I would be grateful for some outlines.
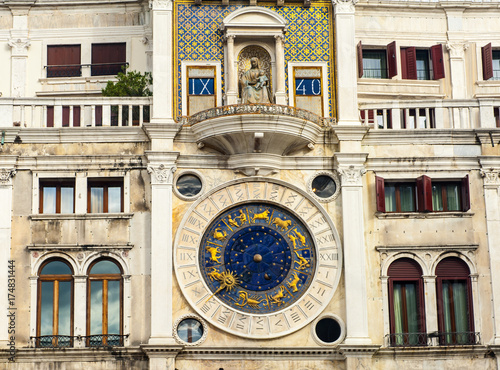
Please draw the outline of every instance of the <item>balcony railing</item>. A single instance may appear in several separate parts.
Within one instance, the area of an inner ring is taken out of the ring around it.
[[[377,129],[462,129],[493,128],[500,127],[500,119],[499,115],[500,99],[472,99],[468,100],[416,100],[406,101],[400,100],[385,102],[359,103],[360,117],[363,124]]]
[[[47,73],[47,78],[62,77],[78,77],[82,76],[82,68],[91,68],[91,76],[116,75],[121,72],[128,67],[128,63],[124,62],[118,63],[106,63],[86,64],[64,65],[51,65],[45,66]]]
[[[431,335],[437,337],[440,345],[449,346],[476,345],[480,344],[480,332],[438,332]]]
[[[30,128],[63,127],[85,127],[108,126],[141,126],[145,122],[150,122],[152,98],[148,97],[108,97],[88,98],[84,97],[78,98],[44,98],[0,98],[0,127],[9,127],[16,126]]]
[[[388,341],[388,344],[392,347],[406,347],[425,346],[429,346],[429,341],[427,333],[392,333],[385,336]]]
[[[33,346],[39,348],[68,348],[73,347],[74,344],[81,344],[87,347],[109,347],[124,346],[124,341],[130,334],[123,335],[119,334],[98,334],[100,335],[80,336],[54,335],[47,335],[35,337],[30,337]]]

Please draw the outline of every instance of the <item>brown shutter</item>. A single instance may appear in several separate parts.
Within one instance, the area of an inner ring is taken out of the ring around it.
[[[414,278],[418,279],[422,277],[422,271],[420,265],[416,261],[409,258],[402,258],[393,262],[389,267],[388,272],[388,277],[396,279],[403,279]]]
[[[431,180],[428,176],[424,175],[416,179],[417,186],[418,208],[418,212],[428,212],[432,211],[432,185]]]
[[[462,211],[465,212],[469,210],[470,208],[470,200],[469,181],[469,177],[467,174],[461,181],[461,201]]]
[[[81,61],[81,45],[49,45],[47,48],[47,77],[64,77],[81,76],[81,69],[80,65]],[[58,67],[49,67],[51,66],[60,66]]]
[[[100,105],[96,105],[95,108],[95,126],[102,126],[102,106]]]
[[[362,47],[362,43],[360,40],[357,46],[357,56],[358,72],[358,76],[359,78],[363,77],[363,58]]]
[[[98,75],[116,75],[117,73],[122,71],[122,66],[126,66],[126,43],[107,43],[103,44],[92,44],[92,64],[91,73],[93,76]]]
[[[376,195],[377,211],[380,212],[386,212],[385,205],[385,185],[384,178],[376,176]]]
[[[47,127],[54,127],[54,107],[52,106],[47,106]]]
[[[443,53],[442,44],[437,44],[439,45],[435,45],[430,48],[431,54],[432,65],[433,65],[434,80],[440,79],[445,77],[444,62],[443,57]]]
[[[63,106],[62,111],[62,126],[65,127],[69,127],[70,109],[70,107],[68,106]]]
[[[416,80],[417,78],[417,70],[416,55],[416,51],[415,47],[410,47],[406,49],[407,51],[406,57],[407,67],[407,79],[412,79]]]
[[[407,48],[402,48],[400,49],[401,59],[401,75],[402,79],[407,79],[407,71],[406,52]]]
[[[493,77],[493,62],[492,49],[491,42],[483,47],[482,48],[482,58],[483,76],[483,80],[487,80]]]
[[[388,73],[388,78],[392,78],[397,75],[397,68],[396,47],[396,43],[394,40],[393,42],[387,45],[387,53]]]
[[[456,257],[449,257],[444,259],[437,265],[436,270],[436,275],[441,278],[445,277],[460,278],[466,279],[469,277],[470,271],[466,263],[460,259]]]
[[[81,110],[80,106],[74,106],[73,109],[73,127],[80,127]]]

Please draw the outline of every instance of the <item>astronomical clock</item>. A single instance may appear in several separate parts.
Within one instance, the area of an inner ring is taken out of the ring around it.
[[[184,295],[194,310],[212,324],[226,331],[240,336],[258,338],[268,338],[281,336],[299,329],[318,316],[329,303],[336,289],[340,275],[342,258],[338,235],[332,223],[320,205],[305,192],[278,181],[238,180],[214,190],[193,204],[183,219],[176,237],[175,250],[175,265],[176,275]]]

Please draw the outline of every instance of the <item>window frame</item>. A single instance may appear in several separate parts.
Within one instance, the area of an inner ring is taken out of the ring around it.
[[[416,212],[417,208],[417,199],[416,194],[417,192],[416,183],[411,181],[397,181],[393,182],[389,181],[384,183],[384,190],[388,183],[394,185],[395,191],[395,196],[396,210],[394,211],[385,211],[388,213],[395,213],[412,212]],[[402,211],[401,208],[401,189],[400,191],[401,186],[406,185],[411,184],[413,185],[413,199],[412,199],[414,211]]]
[[[413,47],[402,47],[400,48],[402,79],[421,80],[419,81],[432,80],[438,80],[445,77],[443,50],[442,44],[436,44],[429,48]],[[419,78],[417,69],[419,57],[418,54],[423,51],[427,52],[427,68],[428,78],[423,79]]]
[[[82,77],[82,51],[81,44],[51,44],[46,46],[46,53],[47,57],[46,70],[46,78],[71,77]],[[55,50],[59,49],[61,50],[64,48],[68,49],[70,54],[74,53],[78,54],[78,58],[76,58],[76,55],[66,56],[70,59],[72,58],[78,59],[78,63],[68,63],[63,61],[59,64],[55,64],[51,59],[58,58],[58,57],[52,54],[57,52]],[[50,72],[52,68],[53,69],[58,72]],[[54,50],[52,52],[49,50]]]
[[[481,52],[483,80],[485,81],[489,80],[490,81],[500,81],[500,69],[494,69],[495,65],[494,61],[500,61],[500,49],[492,46],[491,42],[481,48]]]
[[[397,49],[396,42],[394,41],[385,46],[375,46],[363,47],[362,41],[359,41],[357,46],[358,78],[381,79],[391,79],[398,74],[396,51]],[[364,52],[380,52],[381,54],[385,53],[385,62],[386,66],[384,71],[381,66],[380,73],[381,71],[381,77],[370,77],[364,76],[364,70],[363,61],[365,58]],[[385,77],[383,76],[385,72]]]
[[[221,61],[181,61],[181,80],[182,85],[181,110],[183,116],[189,116],[188,100],[189,102],[189,87],[188,68],[191,67],[197,68],[204,67],[210,67],[215,68],[214,86],[215,100],[215,107],[222,106],[221,67]]]
[[[61,188],[70,186],[62,186],[65,184],[71,184],[73,189],[73,212],[65,214],[75,214],[76,198],[76,183],[75,178],[63,178],[59,179],[39,178],[39,207],[38,214],[61,214]],[[44,196],[44,188],[48,187],[56,187],[56,213],[47,213],[43,212],[44,208],[44,204],[43,200]]]
[[[124,302],[123,295],[124,287],[123,270],[120,264],[114,259],[104,257],[106,258],[99,258],[93,261],[89,266],[87,270],[87,282],[86,293],[87,291],[86,304],[87,309],[86,314],[86,329],[87,335],[86,346],[90,348],[90,335],[111,335],[116,334],[122,336],[124,324],[123,320]],[[120,305],[120,333],[108,333],[109,324],[108,309],[108,281],[120,281],[120,287],[119,297]],[[102,328],[102,333],[98,334],[91,334],[91,281],[102,281],[102,316],[101,320]],[[108,261],[116,265],[120,271],[119,275],[115,273],[111,274],[91,274],[92,268],[101,261]],[[107,338],[102,337],[102,345],[107,345]],[[124,338],[120,337],[120,345],[124,345]],[[105,294],[105,288],[106,286],[106,292]]]
[[[55,336],[59,335],[59,325],[58,320],[54,320],[55,317],[59,318],[59,294],[56,295],[55,292],[59,293],[59,281],[67,281],[71,282],[70,311],[70,337],[69,346],[64,347],[73,347],[74,321],[74,300],[75,296],[74,287],[74,270],[70,263],[59,257],[54,258],[49,258],[40,265],[37,276],[37,300],[36,323],[36,337],[39,338],[41,335],[41,329],[42,309],[41,305],[42,299],[42,282],[54,282],[53,288],[52,323],[52,335]],[[49,264],[56,261],[64,263],[71,270],[71,275],[61,274],[42,275],[41,273],[44,268]],[[58,339],[52,339],[53,347],[58,347]],[[41,347],[37,338],[36,347]],[[56,299],[58,304],[56,306]]]
[[[127,42],[106,42],[104,43],[91,43],[90,48],[91,59],[90,72],[90,76],[94,77],[103,76],[116,76],[119,72],[123,72],[123,67],[128,67],[127,56]],[[102,55],[106,56],[103,58],[100,54],[97,56],[98,53],[94,50],[94,46],[96,48],[101,47],[105,48],[106,47],[111,48],[111,46],[115,46],[116,50],[108,51],[109,52]],[[103,62],[96,63],[94,59],[124,59],[119,61],[106,62],[102,63]],[[106,73],[106,65],[116,69],[116,73]],[[120,70],[118,71],[118,64]]]
[[[87,177],[87,213],[91,214],[100,213],[108,213],[109,206],[108,199],[108,188],[113,187],[120,187],[120,212],[117,213],[124,213],[124,177],[119,177],[99,178]],[[103,187],[103,212],[91,212],[92,207],[91,196],[91,189],[98,187]],[[120,186],[115,185],[119,184]]]

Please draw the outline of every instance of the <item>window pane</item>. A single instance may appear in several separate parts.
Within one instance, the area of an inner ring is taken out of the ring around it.
[[[443,211],[442,189],[441,185],[434,185],[433,183],[432,188],[432,201],[433,211]]]
[[[395,329],[395,333],[403,333],[403,321],[402,298],[402,284],[394,283],[393,287],[394,293],[393,291],[394,301],[394,315]]]
[[[61,190],[61,213],[73,213],[74,211],[74,188],[72,187],[62,187]]]
[[[41,298],[40,302],[41,306],[40,308],[41,312],[40,319],[40,335],[53,335],[53,286],[54,282],[41,282]]]
[[[493,50],[492,53],[493,58],[492,62],[493,72],[493,80],[500,80],[500,50]]]
[[[387,184],[385,186],[385,202],[386,212],[396,212],[396,200],[395,189],[395,185],[391,185]]]
[[[91,190],[91,208],[90,212],[93,213],[102,213],[104,210],[104,188],[102,187],[92,187]]]
[[[459,211],[460,209],[460,186],[457,184],[447,184],[446,187],[447,201],[448,211]]]
[[[90,335],[102,334],[102,309],[103,305],[102,298],[102,281],[91,281],[91,289],[90,300],[91,298],[90,307]]]
[[[108,334],[120,334],[120,329],[121,325],[120,320],[120,281],[108,281]]]
[[[71,270],[67,264],[61,261],[53,261],[48,263],[48,264],[44,266],[40,274],[41,275],[71,275],[72,271]]]
[[[402,212],[414,212],[415,210],[414,193],[414,186],[412,185],[400,185],[399,188],[400,191],[401,209]]]
[[[429,59],[428,50],[416,50],[416,59],[417,75],[417,79],[420,80],[428,80],[430,79],[429,68]]]
[[[117,213],[121,212],[121,187],[109,187],[108,190],[108,212],[113,213]]]
[[[102,260],[104,261],[100,261],[93,266],[90,272],[90,274],[121,274],[121,272],[119,268],[114,262],[106,260]]]
[[[59,335],[71,335],[71,282],[67,281],[59,282],[59,325]]]
[[[387,78],[386,55],[386,50],[363,50],[363,77],[370,78]]]
[[[43,209],[42,213],[56,213],[56,187],[43,187]]]
[[[466,332],[469,330],[468,325],[468,319],[466,283],[464,282],[452,282],[453,298],[453,307],[455,315],[455,326],[457,332]],[[459,337],[465,337],[464,335]]]

